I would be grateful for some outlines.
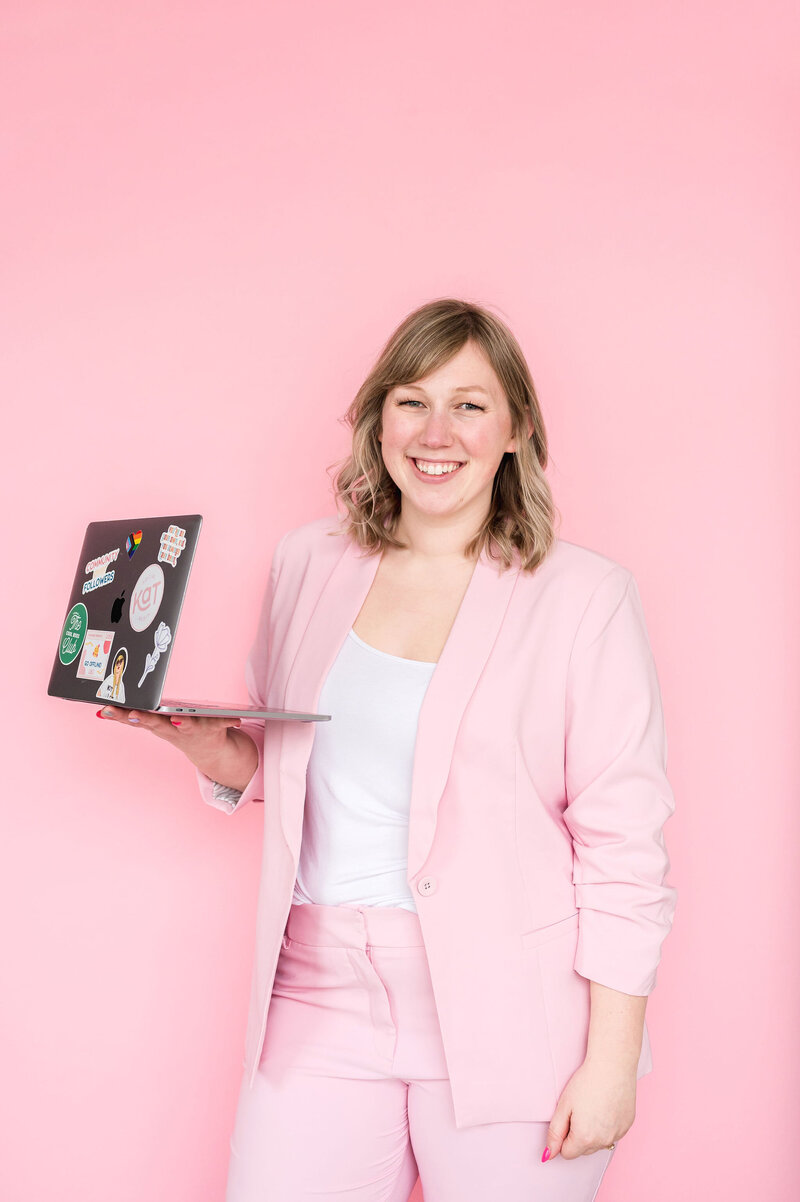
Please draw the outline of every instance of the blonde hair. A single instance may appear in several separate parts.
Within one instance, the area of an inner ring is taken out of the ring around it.
[[[334,496],[347,510],[333,534],[344,533],[368,551],[380,552],[387,546],[406,548],[395,533],[401,510],[401,493],[385,467],[378,435],[381,431],[383,404],[390,389],[420,380],[446,363],[470,340],[484,352],[501,384],[509,406],[517,451],[504,453],[493,482],[490,509],[479,531],[465,548],[467,558],[479,555],[486,546],[488,554],[508,568],[519,554],[522,570],[533,571],[548,553],[555,539],[555,514],[560,516],[544,473],[548,460],[547,436],[531,373],[516,339],[506,325],[489,310],[461,299],[441,298],[422,305],[407,316],[390,337],[343,418],[352,429],[352,449],[334,478]],[[529,415],[532,421],[532,435],[527,435]]]

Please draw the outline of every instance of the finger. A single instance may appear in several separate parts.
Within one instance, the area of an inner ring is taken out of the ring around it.
[[[172,738],[176,734],[167,715],[161,715],[148,711],[134,711],[128,712],[128,722],[163,738]]]
[[[570,1128],[569,1117],[562,1111],[557,1110],[550,1122],[547,1133],[546,1145],[550,1153],[548,1159],[552,1159],[560,1153],[569,1133]]]
[[[183,735],[197,733],[201,731],[223,730],[227,728],[238,728],[241,724],[241,719],[237,717],[192,717],[182,714],[170,716],[170,721],[173,727]]]
[[[110,705],[106,705],[97,711],[97,717],[101,719],[125,723],[127,721],[129,711],[121,707]]]
[[[163,737],[172,735],[173,731],[167,720],[147,711],[130,710],[120,707],[107,705],[97,712],[97,716],[105,720],[111,720],[120,724],[148,730]]]
[[[198,723],[200,720],[183,715],[179,716],[169,714],[168,719],[171,727],[181,737],[195,733],[200,729]]]

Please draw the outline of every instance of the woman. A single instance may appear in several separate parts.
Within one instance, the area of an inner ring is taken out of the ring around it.
[[[644,1013],[676,902],[661,828],[674,809],[658,683],[635,579],[618,563],[554,535],[545,428],[529,371],[515,337],[494,315],[470,303],[446,299],[423,306],[401,323],[351,405],[352,449],[335,482],[346,517],[320,519],[285,533],[276,549],[246,678],[255,705],[326,713],[330,722],[190,720],[105,708],[100,714],[136,723],[180,748],[196,766],[203,799],[227,814],[264,800],[264,848],[245,1067],[231,1147],[227,1202],[363,1199],[406,1202],[419,1173],[426,1202],[593,1200],[616,1144],[634,1122],[636,1079],[653,1068]]]
[[[123,678],[127,663],[127,652],[125,648],[120,648],[117,652],[113,662],[112,671],[103,681],[96,693],[97,697],[116,701],[121,705],[125,705],[125,691]]]

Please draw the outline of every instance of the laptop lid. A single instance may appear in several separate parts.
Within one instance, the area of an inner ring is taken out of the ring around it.
[[[108,701],[121,706],[153,710],[159,705],[202,522],[200,514],[192,514],[91,523],[87,527],[48,686],[49,695],[96,704]]]

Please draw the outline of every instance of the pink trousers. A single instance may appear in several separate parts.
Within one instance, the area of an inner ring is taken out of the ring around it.
[[[419,918],[403,908],[292,905],[275,976],[264,1048],[252,1090],[243,1077],[233,1135],[225,1202],[407,1202],[419,1176],[425,1202],[593,1202],[614,1151],[605,1149],[569,1160],[559,1157],[542,1164],[547,1122],[499,1122],[457,1129],[439,1024]]]

